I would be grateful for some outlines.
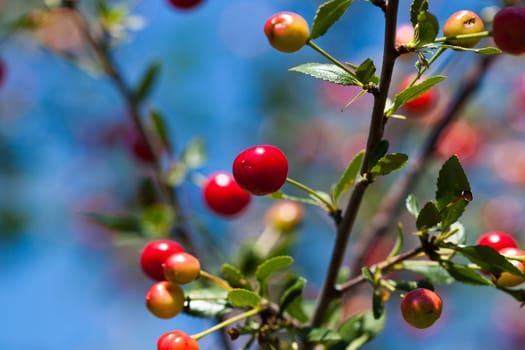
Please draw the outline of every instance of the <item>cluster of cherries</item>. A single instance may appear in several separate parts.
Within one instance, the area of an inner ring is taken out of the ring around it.
[[[245,210],[251,201],[251,195],[263,196],[278,191],[286,182],[288,171],[288,162],[284,153],[277,147],[270,145],[257,145],[249,148],[238,154],[233,163],[233,174],[222,171],[211,174],[207,179],[203,187],[203,197],[207,206],[212,212],[225,217],[231,217],[236,216]]]
[[[185,297],[184,292],[180,285],[188,284],[198,278],[201,272],[200,263],[198,259],[185,251],[181,245],[171,240],[155,240],[146,244],[143,249],[140,258],[141,267],[145,274],[157,282],[147,291],[145,299],[146,306],[151,313],[160,318],[166,319],[174,317],[184,309]],[[165,333],[157,341],[157,350],[198,350],[199,346],[196,339],[179,330]]]
[[[406,322],[412,326],[419,329],[427,328],[434,324],[439,318],[442,312],[442,299],[437,293],[431,290],[423,288],[418,288],[407,293],[403,298],[400,305],[402,315]],[[518,243],[513,236],[505,232],[499,231],[490,231],[479,237],[476,244],[490,247],[505,256],[515,258],[525,258],[525,251],[520,249]],[[502,272],[499,276],[491,276],[495,284],[501,287],[513,287],[525,282],[525,277],[521,275],[517,275],[506,272]],[[523,262],[518,260],[509,259],[510,262],[525,274],[525,266]]]
[[[519,248],[519,244],[513,236],[505,232],[499,231],[491,231],[480,236],[476,243],[478,245],[488,246],[492,248],[502,255],[513,258],[525,258],[525,251]],[[501,287],[513,287],[525,282],[525,277],[523,276],[512,274],[507,272],[503,272],[498,276],[491,276],[495,284]],[[518,260],[509,259],[510,262],[525,274],[525,266],[523,262]]]

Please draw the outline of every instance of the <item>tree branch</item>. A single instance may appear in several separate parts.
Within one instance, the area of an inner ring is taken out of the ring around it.
[[[383,135],[385,122],[384,111],[394,65],[397,55],[394,44],[395,38],[398,4],[398,0],[390,0],[385,13],[385,36],[381,74],[378,92],[374,96],[374,102],[367,145],[360,173],[363,178],[356,185],[348,202],[341,221],[337,228],[337,233],[331,258],[323,286],[320,293],[314,315],[311,321],[312,326],[321,326],[327,306],[339,295],[336,289],[336,280],[347,249],[347,244],[365,192],[370,183],[367,179],[368,167],[368,161],[375,150]]]

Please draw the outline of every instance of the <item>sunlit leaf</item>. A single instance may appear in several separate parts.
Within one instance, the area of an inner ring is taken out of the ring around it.
[[[441,217],[439,212],[436,206],[433,202],[427,202],[424,206],[420,211],[416,221],[416,226],[419,230],[428,229],[437,225],[441,221]]]
[[[290,71],[299,72],[313,77],[319,79],[337,84],[346,86],[353,85],[360,86],[362,85],[359,80],[355,75],[355,74],[345,70],[336,65],[332,64],[318,63],[306,63],[289,69]]]
[[[262,300],[260,296],[256,293],[245,289],[238,288],[229,291],[227,297],[228,301],[235,307],[251,307],[253,308],[259,306]]]
[[[341,177],[335,185],[333,190],[333,194],[334,202],[337,203],[341,195],[353,185],[356,181],[360,168],[364,154],[364,150],[357,153],[343,173]]]
[[[317,10],[316,14],[313,21],[310,38],[313,39],[317,38],[325,34],[332,25],[339,20],[341,16],[345,13],[351,4],[352,4],[353,0],[329,0],[321,5]]]
[[[374,166],[370,169],[370,173],[375,176],[379,175],[382,176],[387,175],[402,168],[406,164],[408,160],[408,156],[406,154],[398,153],[392,153],[384,156],[380,158]]]

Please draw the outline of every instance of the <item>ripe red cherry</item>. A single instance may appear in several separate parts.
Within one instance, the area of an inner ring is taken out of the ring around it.
[[[166,319],[174,317],[183,310],[185,298],[183,290],[177,284],[167,281],[161,281],[156,283],[150,288],[146,294],[145,300],[146,306],[152,314],[160,318]]]
[[[270,44],[276,49],[281,52],[290,53],[298,51],[305,45],[309,38],[309,26],[305,19],[301,16],[292,12],[280,12],[273,15],[265,22],[264,29],[265,34]]]
[[[195,7],[201,4],[203,0],[168,0],[169,3],[174,7],[178,9],[180,9],[187,10]]]
[[[415,289],[407,293],[401,301],[401,309],[402,315],[406,322],[412,326],[420,329],[427,328],[434,324],[439,318],[442,312],[442,300],[439,295],[429,289],[419,288],[420,289]]]
[[[184,252],[180,252],[172,255],[168,258],[166,260],[163,265],[164,274],[167,280],[179,284],[186,284],[191,282],[198,278],[200,274],[200,263],[198,259],[192,255],[188,253]]]
[[[476,129],[475,127],[463,121],[457,121],[450,124],[443,132],[438,139],[435,149],[436,153],[447,160],[451,155],[456,154],[463,163],[465,163],[475,158],[482,145],[483,139],[481,135],[481,131]]]
[[[495,284],[502,287],[512,287],[516,286],[525,282],[525,277],[519,275],[515,275],[507,272],[503,272],[499,277],[494,279]],[[514,257],[525,257],[525,251],[518,248],[508,247],[500,250],[499,253],[503,255]],[[524,263],[516,260],[507,260],[516,267],[523,273],[525,273],[525,267]]]
[[[481,19],[476,13],[468,10],[462,10],[454,13],[448,18],[443,27],[443,34],[447,37],[468,34],[473,34],[481,32],[485,30],[483,21]],[[448,44],[470,48],[475,46],[482,38],[470,38],[468,39],[451,39],[447,40]]]
[[[164,240],[155,240],[148,243],[143,248],[140,259],[141,267],[145,274],[155,280],[161,281],[165,279],[162,266],[166,259],[175,253],[179,253],[184,251],[183,247],[176,242],[171,240]]]
[[[247,191],[255,195],[264,195],[275,192],[283,186],[286,180],[288,172],[288,162],[284,153],[277,147],[270,145],[259,145],[247,149],[238,154],[233,163],[233,175],[238,184]]]
[[[504,232],[498,231],[491,231],[484,234],[477,239],[476,245],[483,245],[491,247],[495,250],[499,251],[505,248],[518,248],[518,244],[516,240],[509,234]]]
[[[525,52],[525,8],[521,7],[513,6],[504,8],[496,14],[493,21],[492,30],[493,39],[497,47],[506,53],[514,55],[519,55]]]
[[[407,102],[403,106],[408,109],[412,111],[422,111],[426,110],[433,105],[434,105],[437,100],[437,91],[435,87],[428,90],[422,94]],[[412,74],[403,79],[398,90],[400,92],[406,89],[415,77],[416,76]],[[418,84],[417,80],[414,85]]]
[[[157,350],[199,350],[199,346],[197,341],[192,337],[182,331],[171,331],[164,334],[158,339],[157,344]]]
[[[241,188],[230,174],[223,172],[217,172],[209,176],[203,187],[203,196],[206,204],[210,210],[219,215],[226,217],[232,217],[238,215],[246,209],[251,200],[250,194]]]

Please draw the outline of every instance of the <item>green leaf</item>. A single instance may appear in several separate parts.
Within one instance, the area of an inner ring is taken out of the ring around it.
[[[375,75],[373,74],[376,72],[376,68],[372,59],[368,58],[358,66],[355,72],[356,75],[360,82],[364,85],[369,83],[372,82],[377,84],[379,80],[379,78]]]
[[[241,308],[242,307],[249,307],[253,308],[259,306],[262,300],[261,296],[254,292],[246,289],[237,288],[229,291],[227,297],[227,299],[233,306]]]
[[[300,331],[301,338],[308,342],[320,344],[324,344],[340,340],[341,338],[340,334],[334,331],[328,329],[320,328],[315,328],[310,327],[304,328]]]
[[[256,279],[261,283],[265,283],[272,274],[279,270],[284,269],[289,266],[294,262],[293,258],[289,256],[277,256],[268,259],[261,263],[257,268],[255,275]]]
[[[445,268],[439,265],[434,262],[412,260],[414,261],[405,261],[401,263],[403,268],[403,269],[414,272],[424,277],[434,284],[443,284],[441,285],[451,284],[454,280],[450,275]]]
[[[437,225],[441,220],[440,214],[438,210],[433,202],[427,202],[421,210],[417,218],[416,222],[416,226],[418,230],[428,229]]]
[[[410,11],[410,18],[411,22],[414,27],[417,25],[418,21],[418,16],[421,11],[428,11],[428,0],[413,0],[411,4]]]
[[[192,316],[207,318],[214,318],[222,316],[232,311],[231,310],[226,299],[227,296],[223,289],[212,289],[208,288],[206,289],[199,289],[186,292],[187,298],[187,306],[184,310],[185,313]]]
[[[304,288],[306,284],[306,280],[302,277],[298,277],[294,279],[294,280],[281,294],[279,304],[281,310],[288,312],[291,316],[295,318],[301,322],[307,322],[308,318],[302,306],[301,299],[302,294]]]
[[[375,280],[373,274],[368,266],[363,266],[361,269],[362,274],[364,279],[373,285],[375,285]]]
[[[465,208],[468,203],[465,199],[465,193],[470,193],[470,185],[458,158],[454,155],[447,160],[440,169],[437,181],[436,201],[436,205],[441,215],[442,229],[445,230],[460,218]]]
[[[142,214],[142,220],[143,232],[147,235],[153,237],[167,237],[171,230],[175,221],[175,217],[172,206],[157,203],[152,205],[145,208]]]
[[[482,285],[493,286],[492,282],[481,276],[474,270],[467,266],[463,265],[455,264],[449,262],[441,264],[447,271],[455,280],[466,284],[477,285]]]
[[[299,72],[311,76],[315,78],[334,83],[340,85],[347,86],[351,85],[362,86],[358,78],[354,74],[343,69],[334,64],[314,63],[306,63],[289,69],[290,71]]]
[[[164,145],[166,149],[171,149],[171,144],[167,130],[166,124],[165,120],[163,116],[160,112],[153,110],[151,111],[150,112],[150,118],[152,122],[155,131]]]
[[[317,38],[325,34],[328,29],[336,22],[340,19],[340,18],[347,10],[351,4],[352,4],[353,0],[329,0],[321,5],[317,10],[316,14],[313,21],[310,38],[313,39]]]
[[[403,247],[404,243],[404,233],[400,224],[397,225],[396,236],[396,240],[393,247],[390,252],[388,256],[388,258],[392,258],[400,253]]]
[[[416,197],[412,194],[411,194],[407,197],[406,202],[406,207],[408,211],[416,220],[419,214],[419,206]]]
[[[436,17],[431,13],[426,10],[423,10],[418,13],[417,19],[417,23],[414,27],[414,38],[408,43],[405,45],[409,48],[420,48],[429,43],[433,43],[436,38],[439,31],[439,23]]]
[[[160,70],[161,66],[159,62],[152,62],[148,67],[144,73],[136,90],[135,95],[135,100],[139,103],[145,99],[150,93],[158,77]]]
[[[387,175],[402,168],[408,160],[408,156],[406,154],[398,153],[392,153],[384,156],[380,158],[374,166],[370,169],[370,173],[375,176],[379,175],[382,176]]]
[[[384,328],[386,317],[384,313],[378,320],[374,318],[373,312],[367,312],[365,313],[357,314],[346,320],[339,329],[339,333],[344,340],[346,346],[342,349],[349,350],[353,350],[357,349],[375,337]]]
[[[86,213],[86,216],[101,225],[110,230],[120,232],[130,232],[142,235],[142,225],[141,221],[138,217],[132,216],[114,216],[98,213]]]
[[[222,264],[221,269],[223,278],[234,288],[241,288],[249,290],[253,290],[252,286],[246,277],[242,273],[239,269],[232,265],[228,264]]]
[[[186,147],[181,155],[181,160],[188,168],[193,169],[201,167],[205,163],[206,159],[206,147],[204,139],[200,137],[194,137]]]
[[[182,184],[185,180],[188,173],[188,168],[185,164],[181,162],[177,162],[170,168],[166,176],[166,181],[169,185],[174,186],[178,186]]]
[[[508,272],[517,275],[523,275],[522,272],[502,255],[492,248],[484,245],[477,245],[473,246],[456,246],[451,248],[460,253],[469,260],[479,266],[482,270],[493,274],[497,276],[503,272]]]
[[[358,152],[351,161],[334,187],[332,193],[334,203],[337,203],[340,196],[352,186],[356,181],[359,171],[364,155],[364,149],[363,151]]]
[[[429,78],[418,84],[416,84],[407,88],[401,92],[395,95],[394,100],[392,104],[385,113],[386,116],[392,116],[399,107],[408,102],[416,98],[427,91],[440,82],[446,78],[446,76],[434,76]]]
[[[377,144],[372,152],[371,156],[368,163],[368,169],[369,169],[373,168],[382,157],[384,157],[389,148],[389,144],[388,140],[383,139]]]

